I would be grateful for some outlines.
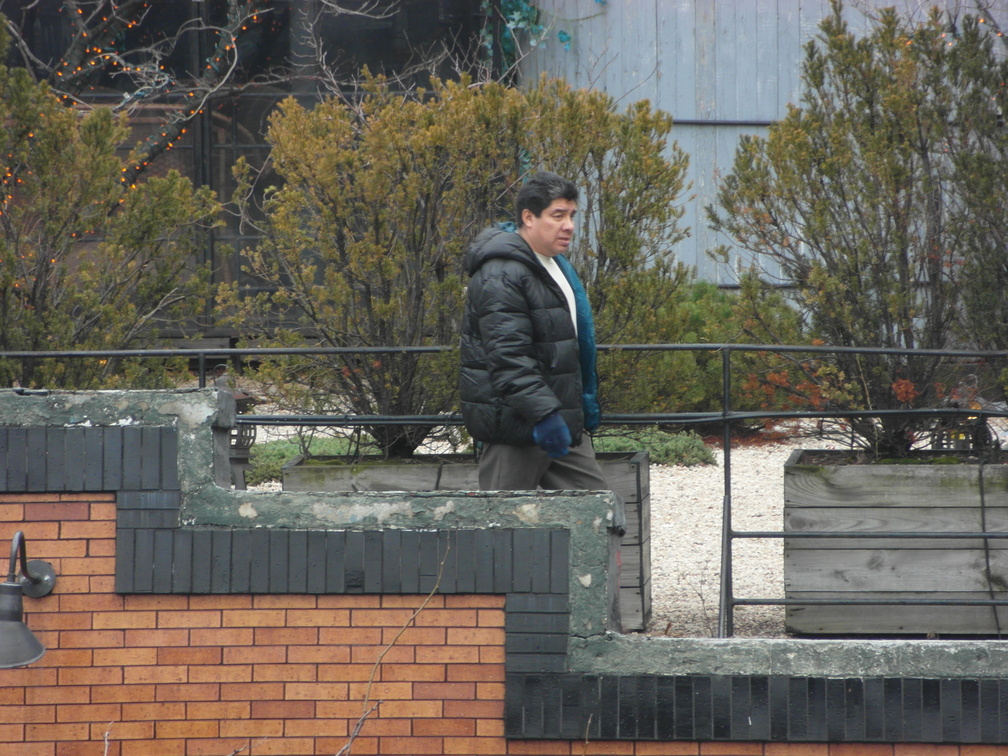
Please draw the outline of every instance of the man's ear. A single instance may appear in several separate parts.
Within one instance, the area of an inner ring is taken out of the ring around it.
[[[523,227],[530,227],[532,224],[536,216],[528,207],[522,210],[521,217]]]

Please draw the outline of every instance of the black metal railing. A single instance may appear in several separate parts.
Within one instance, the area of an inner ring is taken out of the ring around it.
[[[816,411],[744,411],[732,409],[732,356],[743,353],[864,354],[916,357],[935,357],[950,360],[1008,362],[1008,352],[840,347],[797,345],[704,344],[628,344],[598,346],[601,353],[686,351],[716,353],[721,357],[722,384],[721,411],[710,412],[606,414],[602,424],[612,426],[643,425],[691,426],[708,424],[721,426],[723,453],[723,482],[718,637],[731,637],[734,632],[734,609],[742,606],[835,605],[1008,606],[1008,599],[898,598],[817,598],[735,597],[733,585],[733,547],[736,540],[751,539],[861,538],[884,539],[1007,539],[1008,532],[939,531],[917,532],[895,531],[736,531],[732,517],[732,428],[738,423],[748,421],[814,420],[899,417],[942,418],[954,420],[981,420],[1008,417],[1008,409],[939,407],[916,409]],[[0,351],[0,360],[151,358],[186,358],[194,365],[200,388],[206,386],[211,366],[221,362],[287,356],[406,354],[436,354],[457,351],[455,346],[404,346],[390,347],[217,348],[55,351]],[[463,421],[458,413],[432,415],[282,414],[249,414],[238,415],[237,423],[255,425],[352,427],[411,424],[437,426],[460,426]]]

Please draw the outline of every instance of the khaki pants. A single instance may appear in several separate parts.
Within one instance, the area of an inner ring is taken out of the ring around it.
[[[545,490],[611,490],[596,459],[590,436],[584,433],[579,444],[570,448],[570,452],[564,457],[553,459],[537,446],[515,446],[503,444],[486,444],[479,460],[479,481],[481,490],[534,490],[538,488]]]

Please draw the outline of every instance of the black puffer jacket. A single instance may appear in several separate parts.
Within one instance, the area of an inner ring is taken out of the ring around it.
[[[533,445],[532,430],[535,423],[556,410],[562,414],[577,444],[584,427],[578,341],[568,304],[561,289],[535,257],[529,245],[517,234],[491,228],[482,232],[469,247],[464,263],[470,278],[462,327],[460,388],[461,408],[467,430],[477,442]]]

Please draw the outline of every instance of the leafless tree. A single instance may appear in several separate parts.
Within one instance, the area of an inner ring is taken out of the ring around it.
[[[63,0],[57,5],[68,40],[65,48],[51,59],[44,59],[31,43],[32,30],[42,18],[51,22],[54,0],[0,0],[0,6],[18,61],[70,105],[87,108],[95,102],[89,91],[98,84],[122,95],[112,108],[132,114],[142,109],[165,114],[143,143],[126,180],[135,180],[157,156],[174,146],[212,101],[252,89],[276,91],[343,91],[353,86],[358,74],[354,61],[341,60],[341,51],[327,48],[323,30],[336,19],[389,19],[400,11],[400,0],[311,0],[284,8],[269,0],[202,0],[193,4],[193,18],[166,20],[163,10],[149,0]],[[268,40],[283,25],[289,25],[292,47],[298,48],[286,59],[253,69],[245,60],[263,40]],[[399,72],[404,82],[443,66],[450,56],[447,46],[413,52],[415,61]],[[181,49],[196,51],[187,66],[176,65]],[[157,26],[156,33],[139,33]],[[472,62],[454,62],[455,68]]]

